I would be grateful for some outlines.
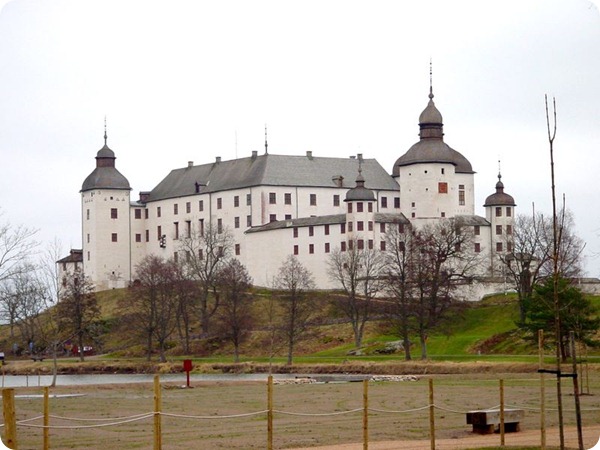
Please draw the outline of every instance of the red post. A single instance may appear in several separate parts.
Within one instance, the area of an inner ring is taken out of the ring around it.
[[[188,389],[190,386],[190,370],[191,372],[193,365],[192,366],[192,361],[191,359],[187,359],[183,361],[183,368],[185,372],[186,370],[187,384]]]

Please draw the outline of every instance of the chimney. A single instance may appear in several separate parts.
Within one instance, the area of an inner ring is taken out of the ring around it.
[[[190,168],[193,167],[193,161],[188,161],[188,166],[186,167]]]
[[[357,157],[359,161],[363,161],[363,155],[362,153],[358,153],[357,156]]]
[[[332,180],[337,187],[343,187],[343,183],[344,177],[341,175],[337,175],[332,177]]]
[[[257,150],[253,150],[252,153],[252,159],[256,159],[257,157],[258,152]]]
[[[313,159],[312,152],[313,151],[306,151],[306,155],[309,160],[312,160]]]
[[[350,155],[350,159],[356,159],[356,156],[354,155]]]
[[[149,191],[140,191],[139,194],[139,202],[142,203],[146,203],[150,193]]]
[[[216,162],[217,164],[221,162],[221,157],[219,156],[216,157]]]

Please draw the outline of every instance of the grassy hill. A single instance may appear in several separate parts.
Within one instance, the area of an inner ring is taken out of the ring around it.
[[[509,294],[489,297],[481,301],[467,304],[463,311],[455,316],[440,330],[434,330],[430,335],[427,343],[428,357],[433,360],[463,361],[478,360],[521,360],[525,362],[537,362],[537,348],[532,342],[525,340],[515,324],[518,317],[517,296]],[[365,334],[362,356],[349,356],[349,352],[354,348],[351,326],[343,321],[335,307],[330,293],[314,293],[320,306],[317,317],[306,338],[297,345],[294,358],[296,362],[322,363],[358,360],[389,361],[402,359],[402,352],[382,355],[381,351],[389,342],[401,340],[398,336],[391,335],[384,322],[375,320],[368,324]],[[120,304],[126,300],[126,290],[112,290],[99,293],[98,298],[102,313],[102,333],[96,347],[108,358],[132,358],[145,356],[143,344],[120,320]],[[269,362],[266,307],[270,293],[257,291],[254,311],[256,318],[256,328],[241,349],[242,361]],[[210,339],[193,339],[192,356],[208,361],[221,362],[230,362],[233,354],[231,344],[216,337]],[[0,348],[7,352],[10,347],[7,325],[0,328]],[[173,359],[184,358],[175,336],[170,344],[169,357]],[[421,354],[416,335],[411,350],[413,359],[418,359]],[[285,347],[276,348],[274,361],[281,362],[285,355]],[[191,333],[199,336],[199,325],[194,323]],[[600,296],[592,299],[596,306],[600,307]],[[590,355],[600,355],[597,350],[590,350]]]

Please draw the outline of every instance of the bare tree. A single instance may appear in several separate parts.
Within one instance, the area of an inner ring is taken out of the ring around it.
[[[289,255],[280,268],[274,282],[275,288],[281,290],[280,301],[282,312],[282,332],[284,333],[287,343],[287,364],[292,365],[294,348],[297,343],[303,336],[308,326],[309,321],[313,314],[313,304],[308,295],[308,291],[313,290],[315,285],[311,273],[300,262],[295,256]]]
[[[94,340],[94,326],[100,316],[100,312],[93,284],[84,274],[81,269],[77,269],[71,274],[65,275],[62,281],[63,285],[63,289],[61,298],[57,305],[57,315],[61,331],[68,336],[73,336],[77,339],[80,361],[85,361],[84,352],[86,339]]]
[[[393,330],[402,338],[405,357],[406,361],[412,359],[410,347],[410,335],[414,327],[414,314],[415,310],[413,300],[415,262],[413,261],[415,244],[413,242],[414,235],[411,227],[404,224],[387,224],[386,233],[386,260],[384,276],[386,283],[386,291],[391,300],[386,316]]]
[[[328,272],[330,279],[334,280],[343,289],[343,295],[338,302],[338,306],[342,312],[352,325],[354,336],[354,343],[356,348],[361,348],[365,326],[371,315],[373,307],[373,302],[383,285],[381,277],[385,260],[381,252],[374,249],[364,248],[364,240],[356,237],[348,242],[348,251],[342,251],[338,248],[331,253],[328,262]]]
[[[13,226],[8,222],[0,223],[0,282],[10,277],[24,267],[23,263],[32,255],[38,244],[33,238],[38,231],[21,225],[17,226]],[[0,218],[2,213],[0,211]]]
[[[209,336],[211,319],[219,308],[218,283],[218,274],[230,255],[233,242],[232,236],[229,230],[210,224],[204,225],[202,221],[197,227],[190,227],[189,235],[179,239],[179,248],[185,255],[185,265],[187,274],[191,279],[199,284],[199,309],[201,328],[204,336]]]
[[[176,264],[176,270],[175,274],[176,280],[174,286],[176,293],[177,302],[176,323],[177,330],[184,354],[190,354],[191,350],[191,335],[190,333],[194,317],[196,317],[197,311],[196,299],[198,298],[198,285],[188,277],[186,276],[184,264]]]
[[[469,227],[463,226],[459,220],[449,219],[432,224],[428,224],[416,232],[407,251],[412,252],[411,259],[412,268],[413,302],[415,309],[415,319],[421,347],[421,359],[427,359],[427,338],[430,330],[441,324],[453,307],[458,305],[455,293],[459,284],[470,280],[480,262],[478,255],[471,251],[472,233]]]
[[[236,259],[230,259],[221,271],[219,276],[221,297],[221,306],[218,316],[221,327],[222,334],[230,340],[234,347],[234,361],[239,363],[240,346],[249,334],[253,323],[252,310],[252,296],[249,290],[252,285],[252,280],[248,273],[247,269]]]
[[[506,235],[511,244],[512,251],[500,257],[506,268],[508,275],[512,280],[518,295],[521,323],[525,320],[524,302],[532,296],[535,285],[551,277],[553,272],[553,261],[552,257],[553,245],[553,225],[552,220],[539,213],[534,213],[530,216],[520,214],[516,217],[512,235]],[[570,278],[580,276],[582,269],[582,255],[584,243],[574,232],[574,220],[572,214],[564,209],[559,213],[561,242],[560,253],[558,260],[558,269],[561,277]]]
[[[154,341],[156,340],[159,351],[160,362],[166,362],[166,350],[167,342],[177,326],[176,313],[179,306],[178,302],[176,284],[178,280],[177,273],[177,266],[173,260],[166,261],[160,257],[151,255],[144,258],[136,267],[136,277],[138,281],[132,290],[127,307],[130,326],[140,330],[145,337],[146,343],[147,360],[151,359]]]

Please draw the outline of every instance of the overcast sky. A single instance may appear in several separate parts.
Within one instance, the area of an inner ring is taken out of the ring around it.
[[[558,126],[555,148],[557,194],[565,194],[567,205],[575,215],[578,234],[585,239],[588,275],[600,277],[600,260],[591,256],[600,252],[600,207],[598,182],[600,165],[600,16],[596,4],[584,0],[452,1],[219,1],[147,1],[15,0],[0,4],[0,200],[3,221],[39,228],[40,241],[61,240],[65,249],[81,248],[80,189],[83,181],[94,168],[96,152],[103,146],[104,120],[107,116],[109,146],[117,155],[117,167],[129,180],[135,200],[140,190],[151,190],[174,168],[213,161],[217,155],[227,160],[264,150],[264,128],[267,123],[269,153],[299,155],[311,150],[315,156],[347,156],[359,153],[378,160],[390,174],[394,161],[418,141],[418,118],[428,101],[430,58],[433,62],[434,100],[444,119],[445,142],[468,158],[476,172],[476,213],[482,216],[485,197],[494,192],[499,159],[506,192],[514,196],[520,213],[529,213],[534,202],[538,211],[551,212],[550,171],[544,102],[544,94],[556,98]]]

